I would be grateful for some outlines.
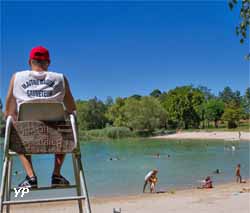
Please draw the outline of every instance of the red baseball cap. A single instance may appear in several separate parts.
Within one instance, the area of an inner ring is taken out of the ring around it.
[[[50,59],[49,52],[45,47],[41,46],[39,46],[32,48],[32,49],[30,53],[30,60],[46,60],[50,62]]]

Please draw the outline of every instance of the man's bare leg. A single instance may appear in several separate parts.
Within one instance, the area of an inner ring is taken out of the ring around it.
[[[61,168],[65,158],[65,154],[55,154],[54,169],[52,176],[52,180],[51,183],[52,187],[57,187],[66,186],[70,185],[70,182],[65,178],[61,175]]]
[[[55,154],[54,168],[53,175],[55,175],[60,176],[61,174],[61,168],[65,158],[65,154]]]
[[[25,170],[27,175],[30,177],[36,176],[35,175],[32,164],[31,157],[30,155],[26,155],[20,154],[19,157],[23,166]]]

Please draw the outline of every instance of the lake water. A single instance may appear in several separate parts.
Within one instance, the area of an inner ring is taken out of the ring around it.
[[[198,186],[203,178],[208,175],[212,176],[214,184],[226,182],[234,180],[234,175],[235,167],[239,162],[241,165],[242,175],[245,180],[250,177],[249,161],[250,151],[249,147],[250,143],[246,142],[203,141],[181,140],[170,141],[146,139],[137,140],[132,139],[128,140],[115,141],[83,142],[81,145],[82,159],[84,163],[85,173],[90,196],[109,196],[141,193],[144,181],[144,177],[147,172],[154,168],[159,169],[157,190],[174,190],[180,188],[185,188]],[[37,155],[32,158],[40,186],[50,185],[50,179],[53,168],[53,155],[45,155],[41,156]],[[71,161],[71,157],[67,156],[63,167],[62,174],[73,183],[74,179]],[[22,172],[22,168],[17,158],[15,157],[13,171],[19,171],[21,174],[13,176],[13,184],[16,185],[26,176]],[[225,146],[235,146],[237,150],[233,151],[229,148],[225,150]],[[219,169],[223,172],[220,174],[212,174],[215,169]],[[160,158],[155,157],[158,152],[160,154]],[[2,168],[2,160],[0,165]],[[2,158],[2,152],[0,156]]]

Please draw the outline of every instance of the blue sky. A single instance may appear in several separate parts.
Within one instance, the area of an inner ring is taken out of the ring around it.
[[[5,2],[2,6],[2,33],[0,89],[1,99],[5,99],[10,77],[16,71],[29,69],[27,62],[30,49],[35,46],[42,45],[50,50],[52,64],[50,69],[55,71],[64,73],[69,79],[74,98],[88,99],[95,96],[103,100],[108,96],[129,96],[135,94],[147,95],[155,88],[165,91],[183,85],[191,84],[208,86],[215,94],[226,86],[244,92],[249,83],[249,68],[248,62],[244,60],[244,56],[249,50],[248,42],[240,46],[239,39],[235,34],[235,27],[238,22],[239,15],[236,11],[232,12],[228,9],[227,1],[198,1],[130,2],[119,1],[103,2],[79,2],[19,2]]]

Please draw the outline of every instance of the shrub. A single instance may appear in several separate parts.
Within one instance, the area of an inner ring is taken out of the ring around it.
[[[108,127],[104,129],[106,133],[106,136],[109,138],[116,139],[130,137],[132,136],[132,133],[130,129],[126,127]]]
[[[115,139],[123,138],[132,137],[133,135],[132,131],[129,128],[125,127],[107,127],[103,129],[97,129],[85,131],[81,131],[80,134],[81,138],[86,139],[97,138],[102,139],[106,138]]]

